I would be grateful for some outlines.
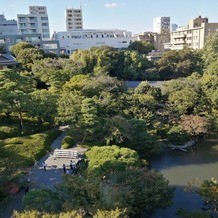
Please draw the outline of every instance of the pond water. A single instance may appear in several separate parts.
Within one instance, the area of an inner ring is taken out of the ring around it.
[[[152,218],[176,218],[176,212],[178,208],[184,208],[191,211],[192,210],[201,209],[203,203],[200,197],[196,194],[192,192],[185,191],[184,189],[187,185],[187,181],[195,181],[196,186],[200,184],[203,180],[213,178],[218,179],[218,138],[214,137],[202,142],[197,144],[187,152],[177,151],[173,150],[165,152],[163,155],[156,160],[152,162],[152,168],[153,168],[159,171],[168,179],[170,184],[176,188],[174,198],[174,202],[173,206],[165,210],[161,210]]]

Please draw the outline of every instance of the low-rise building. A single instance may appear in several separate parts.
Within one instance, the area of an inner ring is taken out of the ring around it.
[[[18,63],[14,57],[9,54],[0,54],[0,70],[10,68],[15,68]]]
[[[85,29],[83,30],[75,30],[62,32],[58,32],[54,34],[54,38],[59,41],[60,45],[60,48],[64,53],[69,54],[73,53],[73,51],[80,49],[88,49],[92,47],[109,46],[116,48],[127,48],[130,44],[132,42],[136,40],[135,37],[132,37],[132,33],[124,30],[101,30]]]
[[[0,44],[4,46],[5,46],[6,50],[9,51],[10,51],[11,46],[15,45],[16,43],[23,42],[27,42],[35,46],[36,47],[43,49],[46,52],[50,52],[54,53],[58,55],[60,54],[60,50],[59,41],[52,39],[43,40],[41,36],[41,34],[37,33],[35,34],[30,34],[6,35],[0,35]]]
[[[18,34],[18,30],[17,21],[13,19],[14,20],[7,20],[3,14],[0,14],[0,35],[7,35],[9,34],[14,35]]]
[[[152,32],[142,32],[144,33],[140,33],[136,35],[135,34],[136,40],[141,41],[143,41],[151,43],[154,47],[156,51],[164,52],[165,50],[164,44],[170,42],[170,32],[164,32],[160,33]]]

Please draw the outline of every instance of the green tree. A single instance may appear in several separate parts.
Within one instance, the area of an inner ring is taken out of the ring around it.
[[[217,211],[218,207],[218,184],[216,179],[212,178],[210,179],[212,180],[204,180],[200,187],[197,191],[205,202],[209,207],[209,209],[213,211]]]
[[[23,76],[18,73],[13,71],[14,70],[2,70],[0,73],[0,108],[1,106],[3,112],[7,113],[8,115],[12,112],[18,113],[20,121],[20,129],[22,132],[23,126],[23,120],[22,113],[27,112],[30,105],[30,92],[34,90],[34,85],[35,87],[34,81],[30,78],[26,76]]]
[[[31,97],[32,101],[30,105],[29,104],[30,107],[28,111],[27,112],[28,115],[33,117],[37,117],[38,121],[38,125],[40,126],[43,121],[46,121],[53,125],[55,117],[57,114],[57,101],[58,95],[50,91],[44,89],[42,90],[35,90],[35,91],[31,93]]]
[[[26,210],[25,210],[21,212],[15,211],[14,210],[12,217],[15,218],[23,218],[27,217],[36,218],[67,218],[71,217],[76,218],[83,218],[84,214],[82,211],[70,211],[58,213],[51,212],[53,213],[46,212],[42,212],[35,210],[30,210],[32,211]]]
[[[91,135],[95,133],[96,127],[96,125],[97,127],[99,122],[98,117],[98,113],[97,108],[94,101],[90,98],[87,98],[83,100],[81,104],[81,114],[79,122],[80,128],[82,128],[84,132],[84,136],[81,143],[83,144],[86,139],[86,138],[88,134]]]
[[[217,32],[213,34],[208,37],[203,49],[202,53],[202,57],[204,61],[206,66],[207,66],[217,61],[218,57],[218,34]]]
[[[137,94],[147,94],[152,96],[155,97],[156,100],[161,100],[161,89],[150,85],[149,82],[145,81],[141,82],[134,90],[134,93]]]
[[[201,80],[196,74],[186,78],[182,78],[165,82],[163,86],[163,94],[167,99],[167,105],[169,110],[169,114],[177,116],[177,121],[179,118],[178,114],[179,115],[188,114],[200,114],[198,115],[206,114],[210,112],[210,106],[208,103],[207,97],[202,89]]]
[[[34,62],[35,61],[43,58],[44,57],[43,55],[44,53],[42,49],[36,48],[26,48],[20,51],[19,52],[16,57],[16,59],[20,64],[21,62],[22,67],[23,67],[28,70],[30,70]]]
[[[190,139],[190,135],[182,128],[184,127],[177,125],[179,126],[172,126],[167,133],[167,137],[168,141],[174,145],[176,144],[177,145],[181,145],[188,141]]]
[[[61,210],[61,204],[62,202],[58,194],[49,189],[42,189],[40,190],[32,190],[25,195],[23,199],[23,206],[24,210],[30,210],[28,211],[35,210],[36,210],[40,212],[57,212]]]
[[[96,210],[108,210],[106,211],[116,210],[117,206],[121,210],[126,210],[127,217],[147,217],[154,213],[159,208],[163,208],[163,209],[172,205],[173,189],[169,187],[168,183],[161,174],[152,171],[148,171],[142,167],[142,169],[135,167],[129,167],[124,170],[116,172],[116,168],[111,168],[110,172],[105,171],[100,178],[96,177],[77,177],[65,176],[65,181],[60,188],[61,192],[65,197],[65,202],[63,206],[65,210],[74,210],[78,208],[82,209],[91,215],[96,214]],[[104,164],[101,168],[104,169]]]
[[[62,86],[74,76],[83,73],[82,70],[82,64],[81,66],[78,62],[74,62],[71,60],[58,58],[60,59],[43,58],[45,59],[36,60],[32,66],[32,71],[33,75],[38,79],[39,86],[41,82],[42,83],[46,83],[46,87],[45,88],[49,87],[57,92],[62,88]]]
[[[153,50],[154,50],[154,46],[151,43],[143,41],[135,41],[131,43],[128,47],[128,49],[137,51],[140,54],[147,54]]]
[[[116,144],[125,144],[126,141],[132,141],[132,132],[131,127],[128,121],[128,120],[121,116],[116,116],[108,118],[105,121],[105,125],[104,123],[102,131],[104,138],[104,140],[107,145]]]
[[[162,143],[158,140],[159,138],[157,135],[151,134],[149,132],[146,121],[141,119],[130,119],[129,122],[131,126],[132,132],[131,137],[132,140],[126,143],[125,145],[130,148],[136,150],[140,155],[149,160],[154,156],[161,153],[164,147]]]
[[[113,218],[111,217],[116,218],[128,218],[126,211],[126,209],[121,209],[117,208],[114,210],[109,210],[111,211],[103,210],[97,210],[93,217],[94,218]]]
[[[27,42],[22,42],[18,43],[12,46],[10,50],[11,50],[12,53],[16,58],[22,50],[29,48],[33,48],[35,47],[31,44]]]
[[[146,120],[147,124],[150,125],[152,120],[154,116],[154,112],[156,107],[157,101],[153,96],[146,94],[137,94],[133,93],[126,96],[126,100],[125,105],[123,110],[126,116],[128,116],[130,119],[133,118]]]
[[[86,156],[89,160],[87,171],[88,174],[96,176],[100,176],[106,175],[111,172],[115,170],[116,171],[120,171],[124,170],[128,166],[139,166],[140,164],[139,157],[136,151],[127,148],[121,147],[115,146],[117,145],[114,145],[110,146],[100,146],[102,147],[95,146],[90,149],[90,150],[86,152]]]
[[[57,124],[66,124],[71,125],[76,127],[79,121],[81,110],[81,104],[83,99],[85,98],[77,93],[69,92],[63,92],[57,101],[57,108],[58,114],[56,118],[55,119]]]
[[[175,51],[177,50],[172,50],[165,53],[157,62],[157,66],[161,79],[171,79],[179,77],[185,77],[189,76],[194,72],[202,73],[202,63],[200,54],[196,51],[192,50],[188,48],[184,48],[183,50]]]
[[[217,60],[213,62],[212,62],[207,68],[205,72],[202,77],[201,82],[202,88],[207,97],[208,101],[208,105],[212,106],[211,107],[211,109],[218,109],[217,95],[218,89],[218,60]]]

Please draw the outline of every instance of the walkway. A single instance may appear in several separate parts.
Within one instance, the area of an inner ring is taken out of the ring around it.
[[[49,188],[54,190],[57,184],[62,182],[63,169],[61,168],[64,162],[69,169],[70,159],[62,158],[54,159],[51,154],[48,154],[39,160],[31,170],[29,174],[30,184],[29,188],[32,189]],[[24,194],[24,190],[21,190],[19,193],[14,196],[13,197],[2,213],[0,214],[0,218],[10,218],[14,210],[22,211],[22,198]],[[60,147],[65,134],[64,130],[61,135],[53,142],[51,146],[52,150],[53,150]],[[79,153],[83,153],[87,150],[86,149],[78,148],[76,147],[72,149],[76,149]],[[42,166],[44,160],[47,165],[47,169],[45,172]],[[77,159],[73,159],[74,163],[75,163],[79,160]]]

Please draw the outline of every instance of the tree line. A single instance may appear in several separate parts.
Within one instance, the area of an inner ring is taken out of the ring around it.
[[[9,69],[0,71],[0,110],[10,119],[11,114],[17,114],[19,118],[20,134],[22,134],[23,124],[23,115],[37,118],[39,127],[43,122],[48,122],[52,125],[68,124],[70,128],[68,134],[75,143],[98,147],[100,153],[101,146],[105,152],[103,158],[107,157],[107,150],[114,148],[113,154],[120,153],[114,145],[137,152],[138,157],[149,160],[162,152],[165,148],[165,142],[180,144],[194,137],[201,138],[210,131],[217,131],[218,86],[217,73],[218,60],[217,41],[218,36],[216,34],[209,38],[203,50],[196,51],[186,48],[180,51],[170,51],[163,55],[161,59],[155,63],[150,62],[146,57],[146,51],[140,51],[132,45],[129,49],[119,50],[108,47],[92,48],[84,51],[80,50],[76,51],[69,57],[57,57],[51,54],[45,54],[40,50],[27,43],[19,43],[13,46],[11,50],[20,64],[16,70]],[[133,217],[137,214],[150,214],[154,212],[161,200],[165,199],[167,203],[163,207],[169,206],[172,198],[171,194],[167,195],[166,191],[171,192],[165,179],[158,174],[148,170],[145,166],[132,164],[126,165],[113,159],[103,164],[105,167],[89,171],[93,163],[90,161],[84,170],[83,177],[67,178],[61,189],[68,197],[64,207],[73,210],[86,206],[85,210],[93,214],[97,212],[98,207],[103,209],[116,210],[110,203],[115,199],[119,200],[117,204],[123,207],[117,207],[128,211],[128,215]],[[171,79],[165,83],[161,89],[151,86],[148,82],[144,81],[136,89],[128,89],[124,81],[137,79],[144,80],[149,78]],[[72,209],[69,201],[74,201],[79,192],[83,194]],[[115,195],[118,189],[120,196],[131,197],[129,201],[124,202]],[[101,180],[103,173],[107,172],[106,177],[110,183],[106,184]],[[152,203],[148,203],[148,197],[156,192]],[[93,208],[94,203],[101,203],[103,199],[106,203]],[[148,187],[155,191],[148,195]],[[111,192],[110,200],[104,194]],[[97,199],[93,194],[97,192],[99,195]],[[141,187],[147,189],[140,193]],[[130,188],[126,193],[125,185]],[[73,184],[73,193],[69,188]],[[135,183],[130,183],[134,176]],[[115,170],[107,171],[108,167]],[[81,190],[76,184],[82,185]],[[129,159],[133,154],[127,154]],[[144,208],[138,208],[141,203]],[[121,173],[118,169],[125,169]],[[147,202],[150,207],[146,209]],[[136,196],[139,192],[141,197]],[[131,210],[129,207],[136,208]]]

